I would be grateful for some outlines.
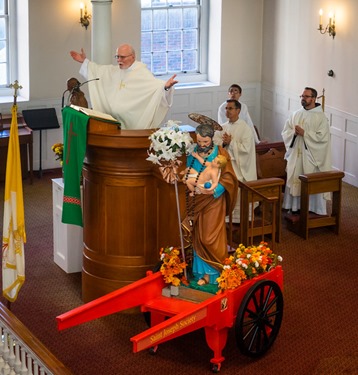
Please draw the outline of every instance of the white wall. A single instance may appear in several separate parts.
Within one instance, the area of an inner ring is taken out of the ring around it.
[[[290,113],[300,107],[299,96],[305,86],[315,87],[320,94],[325,88],[326,104],[326,111],[331,127],[333,168],[345,171],[345,181],[358,187],[358,165],[356,161],[358,157],[358,109],[357,105],[358,91],[357,76],[354,70],[358,63],[357,45],[358,25],[355,21],[354,15],[358,14],[358,2],[354,0],[325,1],[311,0],[264,0],[262,87],[261,127],[266,138],[273,140],[279,139],[285,121]],[[335,40],[327,34],[321,35],[318,30],[319,18],[318,12],[321,7],[324,11],[323,22],[328,23],[328,12],[333,9],[336,14],[336,35]],[[331,69],[335,72],[334,77],[328,77],[327,72]]]

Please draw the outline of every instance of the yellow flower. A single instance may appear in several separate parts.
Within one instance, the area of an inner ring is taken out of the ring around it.
[[[241,243],[234,254],[225,259],[223,263],[223,271],[217,280],[219,289],[219,293],[229,289],[234,289],[240,285],[244,280],[253,278],[264,272],[268,272],[272,268],[276,266],[277,261],[281,261],[282,258],[274,254],[270,248],[268,247],[266,242],[261,242],[259,246],[252,246],[246,247]]]
[[[60,160],[60,163],[62,166],[63,162],[63,151],[64,147],[63,143],[55,143],[51,148],[52,150],[55,154],[56,160]]]

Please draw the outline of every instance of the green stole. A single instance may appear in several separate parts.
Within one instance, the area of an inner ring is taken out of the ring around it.
[[[83,161],[86,153],[87,135],[87,125],[90,117],[69,107],[64,107],[62,110],[63,121],[64,141],[63,167],[64,177],[64,191],[62,217],[62,222],[66,224],[71,224],[83,226],[82,210],[81,203],[81,195],[80,182],[82,173]]]

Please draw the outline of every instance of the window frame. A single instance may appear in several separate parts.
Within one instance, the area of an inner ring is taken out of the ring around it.
[[[8,86],[17,79],[18,71],[17,67],[18,65],[17,60],[18,56],[17,49],[17,32],[16,1],[8,0],[4,1],[5,6],[5,10],[7,9],[7,16],[5,11],[5,17],[7,18],[7,76],[8,75],[7,79],[8,81],[6,85],[0,85],[0,97],[8,96],[13,94],[13,90]]]
[[[185,73],[181,72],[175,73],[180,83],[185,83],[206,82],[208,79],[208,49],[209,43],[208,39],[209,31],[209,21],[210,7],[209,9],[210,1],[208,0],[200,0],[198,5],[200,8],[198,20],[199,37],[198,44],[199,42],[198,51],[199,56],[198,67],[199,72],[193,72]],[[157,74],[153,73],[156,77],[165,80],[169,79],[173,74]],[[141,6],[141,12],[143,8],[144,9],[160,9],[160,7],[148,7],[142,8]],[[180,87],[180,84],[176,85]]]

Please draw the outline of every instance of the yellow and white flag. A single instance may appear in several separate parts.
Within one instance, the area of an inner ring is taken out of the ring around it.
[[[15,301],[21,287],[25,280],[25,267],[24,244],[26,242],[25,223],[21,169],[20,149],[19,144],[17,117],[17,106],[13,104],[12,111],[12,115],[6,169],[3,228],[2,251],[2,274],[3,296],[11,302]]]

